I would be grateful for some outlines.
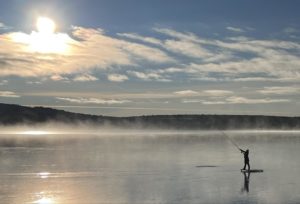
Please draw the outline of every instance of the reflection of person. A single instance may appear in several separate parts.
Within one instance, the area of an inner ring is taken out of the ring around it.
[[[249,192],[249,188],[250,176],[250,172],[246,173],[247,172],[243,172],[244,176],[244,185],[242,189],[241,188],[241,192],[245,192],[246,190],[247,194]]]
[[[248,167],[248,170],[250,170],[249,155],[249,150],[248,149],[245,151],[241,149],[240,150],[242,154],[243,152],[244,158],[244,166],[242,170],[245,170],[247,164]]]

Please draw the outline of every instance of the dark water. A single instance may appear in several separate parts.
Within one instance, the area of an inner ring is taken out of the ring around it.
[[[251,168],[264,169],[263,173],[244,174],[239,171],[243,164],[243,159],[241,154],[227,138],[218,133],[197,133],[170,134],[162,135],[141,133],[134,136],[123,135],[94,137],[86,134],[80,139],[65,139],[72,136],[43,136],[27,139],[25,134],[21,140],[7,139],[0,139],[0,203],[17,204],[23,203],[54,204],[132,203],[171,203],[198,203],[300,203],[300,136],[299,132],[263,132],[232,132],[227,134],[242,148],[249,148]]]

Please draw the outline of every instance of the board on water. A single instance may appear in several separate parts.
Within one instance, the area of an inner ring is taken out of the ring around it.
[[[251,170],[244,169],[246,170],[241,169],[241,172],[250,173],[260,173],[264,171],[261,169],[249,169]]]

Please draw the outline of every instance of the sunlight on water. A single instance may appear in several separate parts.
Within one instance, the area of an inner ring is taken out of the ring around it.
[[[50,198],[49,198],[44,197],[40,199],[35,201],[35,202],[32,203],[36,204],[55,204],[54,200]]]
[[[34,130],[36,131],[30,130],[32,131],[24,131],[19,133],[19,134],[28,135],[45,135],[52,134],[50,132],[46,131]]]
[[[39,175],[38,176],[43,179],[45,179],[49,177],[50,173],[48,172],[41,172],[37,174]]]
[[[180,132],[164,134],[150,131],[145,133],[114,135],[94,137],[89,134],[77,135],[75,139],[70,139],[70,135],[44,135],[40,137],[17,137],[13,139],[0,138],[0,203],[17,204],[21,203],[42,204],[82,204],[84,198],[84,203],[95,203],[99,204],[114,203],[130,204],[135,203],[156,203],[167,204],[196,203],[200,204],[213,203],[220,203],[224,204],[239,203],[247,204],[256,203],[276,204],[285,203],[299,203],[300,199],[299,191],[300,187],[300,180],[298,176],[300,167],[300,133],[288,132],[252,132],[226,131],[227,137],[217,131],[211,132]],[[243,163],[243,156],[233,143],[243,149],[250,148],[250,156],[251,168],[264,170],[259,173],[240,173]],[[39,128],[37,133],[46,129]]]

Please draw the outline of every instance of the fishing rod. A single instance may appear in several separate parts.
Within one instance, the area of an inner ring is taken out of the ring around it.
[[[241,150],[237,144],[226,134],[222,131],[222,134],[227,137],[230,142],[239,150],[241,151]]]

